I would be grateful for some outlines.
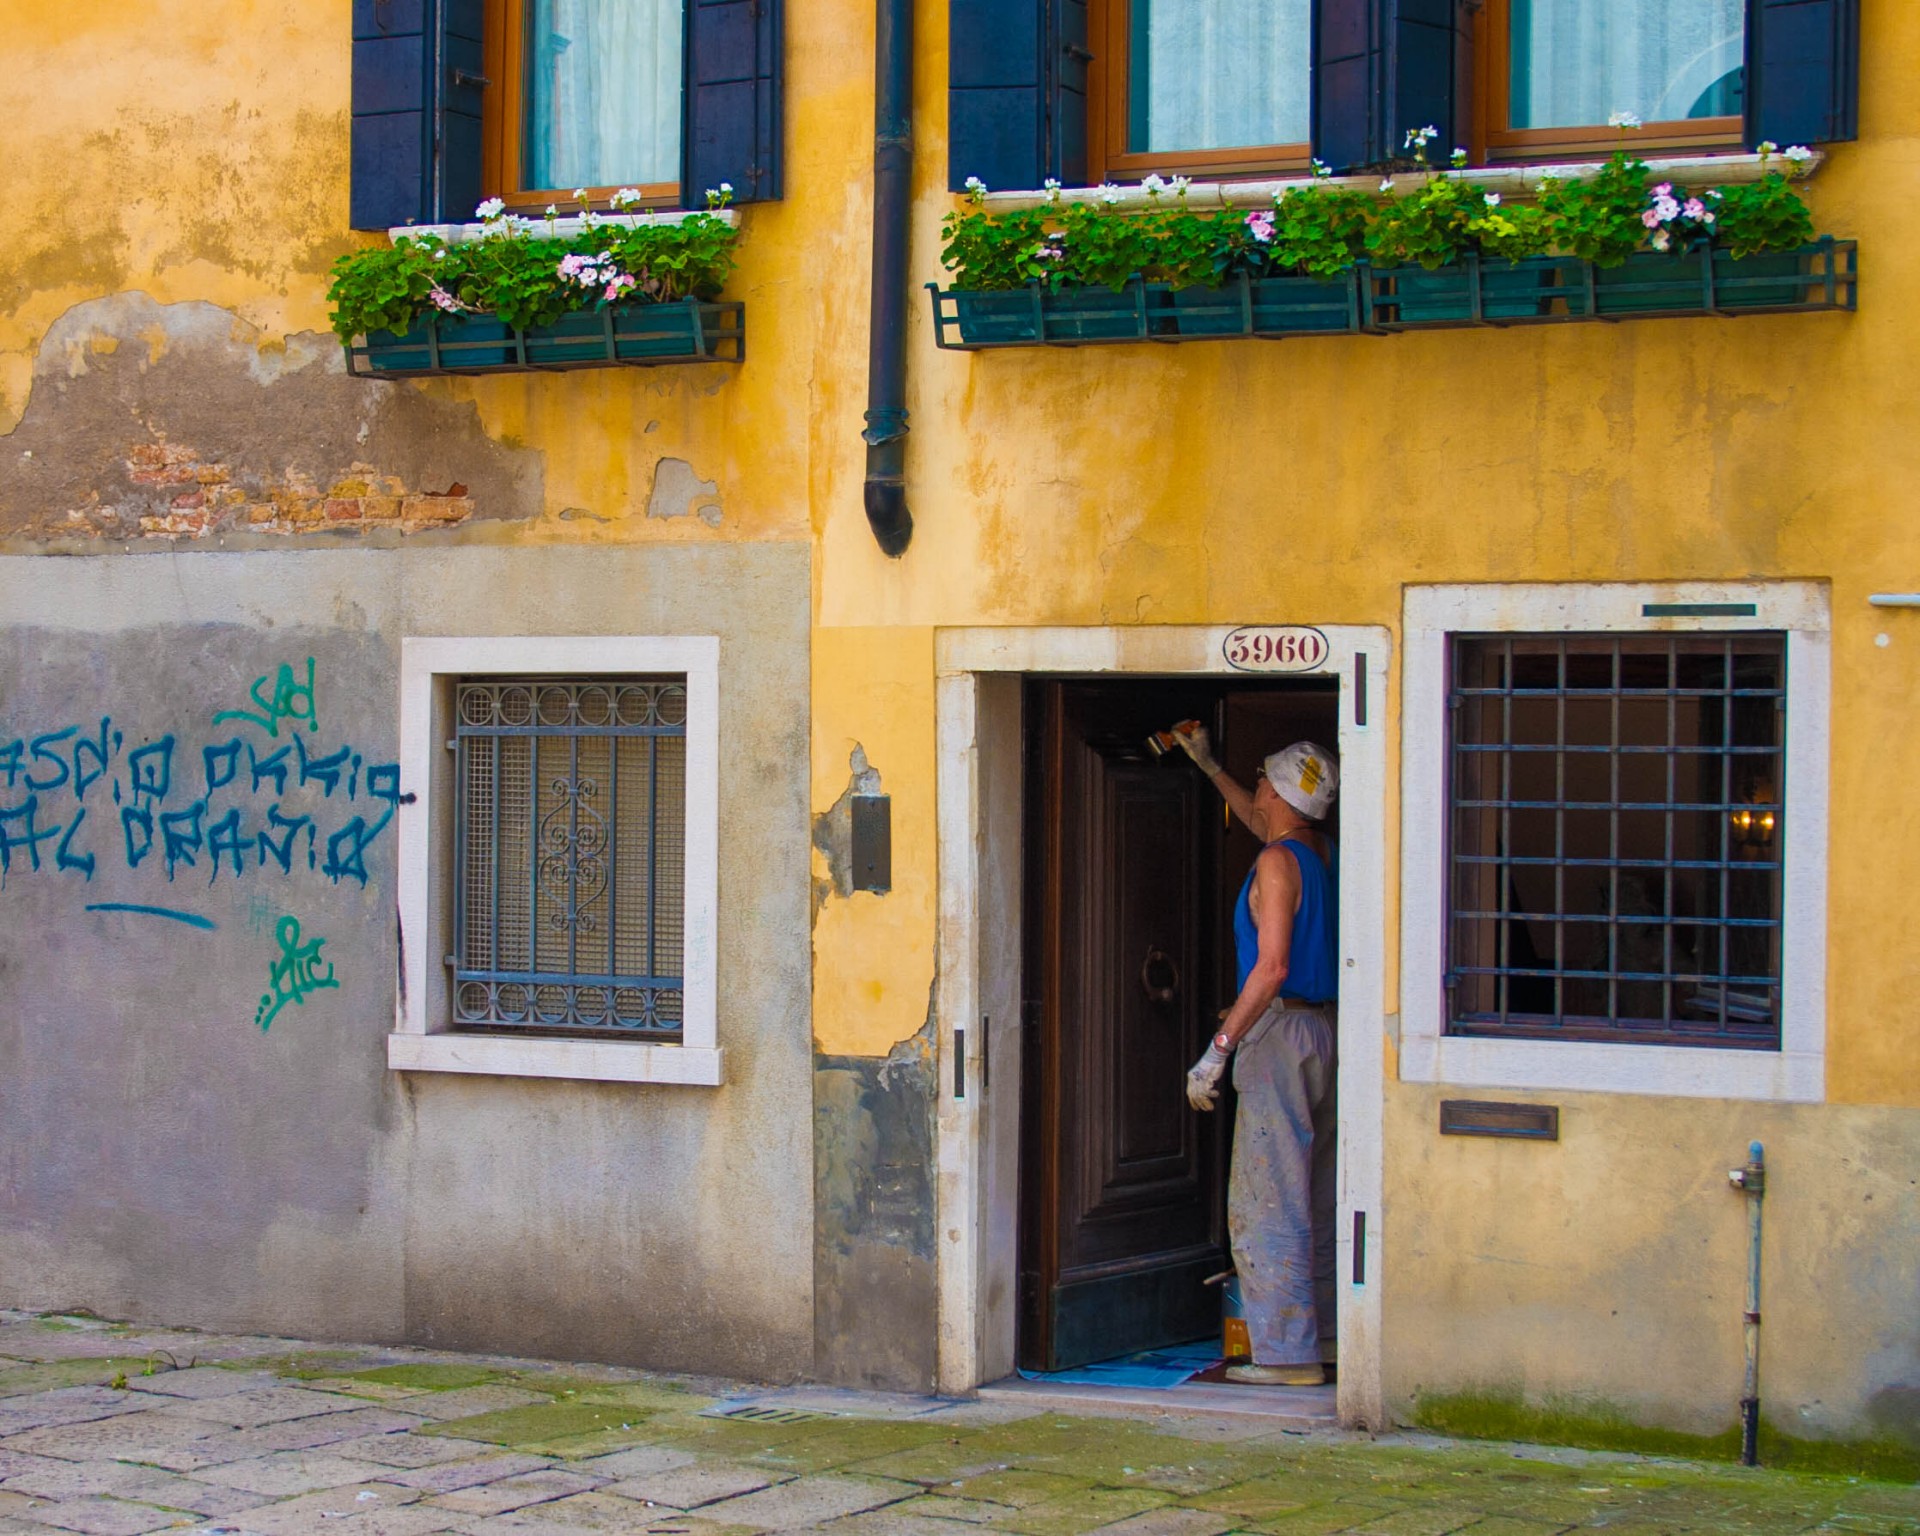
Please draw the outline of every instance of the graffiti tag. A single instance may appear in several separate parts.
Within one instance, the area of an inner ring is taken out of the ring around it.
[[[276,925],[275,937],[280,953],[269,962],[269,990],[262,995],[255,1014],[255,1021],[264,1033],[288,1003],[303,1006],[308,996],[318,990],[337,989],[339,985],[331,962],[326,962],[324,975],[321,971],[320,952],[327,940],[316,938],[303,943],[298,919],[284,915]]]
[[[264,675],[254,681],[249,693],[259,712],[236,709],[216,711],[211,717],[214,725],[230,720],[244,721],[258,726],[277,739],[281,721],[304,722],[309,731],[317,732],[319,728],[315,695],[315,660],[309,656],[305,661],[306,681],[298,683],[292,664],[282,663],[274,674],[271,696],[267,695],[268,676]]]

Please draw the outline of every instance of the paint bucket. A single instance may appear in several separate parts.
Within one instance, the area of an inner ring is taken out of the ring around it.
[[[1245,1318],[1239,1277],[1233,1274],[1222,1284],[1222,1358],[1228,1362],[1251,1360],[1252,1356],[1248,1326]]]

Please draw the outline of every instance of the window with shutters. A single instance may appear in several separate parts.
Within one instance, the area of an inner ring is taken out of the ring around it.
[[[602,208],[619,189],[637,189],[646,204],[702,208],[708,191],[727,184],[737,205],[781,196],[783,0],[354,0],[351,226],[366,229],[470,220],[482,199],[496,196],[518,210],[537,214],[551,203],[568,215],[578,212],[577,189]]]
[[[1626,116],[1641,124],[1624,139],[1636,151],[1739,147],[1744,123],[1748,0],[1487,0],[1484,25],[1485,137],[1490,159],[1611,149],[1624,141],[1619,120]]]
[[[665,204],[679,200],[685,0],[488,0],[485,23],[490,88],[485,99],[486,183],[509,206],[539,209],[556,202],[568,213],[579,211],[573,193],[584,189],[600,205],[619,188],[637,189],[648,203]]]
[[[1312,0],[1272,0],[1253,6],[1238,0],[1095,0],[1089,12],[1091,54],[1088,79],[1090,173],[1097,179],[1138,179],[1152,172],[1217,176],[1303,168],[1309,163]]]
[[[718,642],[710,636],[408,638],[402,646],[401,750],[404,775],[419,787],[400,824],[401,1020],[389,1043],[389,1064],[399,1069],[711,1084],[721,1081],[716,1026]]]

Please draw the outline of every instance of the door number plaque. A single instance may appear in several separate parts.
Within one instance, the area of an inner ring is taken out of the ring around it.
[[[1330,645],[1323,633],[1316,628],[1304,626],[1248,626],[1235,629],[1224,638],[1222,650],[1228,666],[1239,672],[1292,673],[1319,671],[1324,667],[1330,654]]]

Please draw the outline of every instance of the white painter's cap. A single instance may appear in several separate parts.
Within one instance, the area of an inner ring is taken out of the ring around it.
[[[1315,820],[1323,819],[1331,809],[1338,787],[1339,773],[1337,761],[1333,753],[1309,740],[1295,743],[1268,757],[1263,764],[1264,775],[1278,796],[1301,814]]]

